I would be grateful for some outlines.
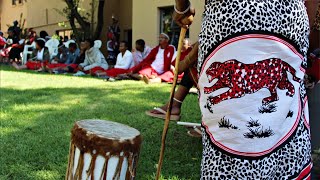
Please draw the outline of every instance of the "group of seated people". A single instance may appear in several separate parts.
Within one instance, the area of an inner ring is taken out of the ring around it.
[[[74,73],[75,77],[88,74],[107,80],[112,79],[129,79],[142,80],[148,83],[173,82],[175,67],[176,50],[174,46],[170,45],[169,40],[169,36],[163,32],[159,36],[159,45],[153,48],[148,47],[142,39],[137,40],[135,44],[135,48],[132,52],[128,49],[129,45],[126,41],[121,41],[119,45],[119,52],[116,63],[113,67],[109,66],[103,54],[94,44],[93,40],[87,39],[80,43],[80,48],[75,42],[67,43],[59,47],[57,56],[50,60],[50,55],[47,47],[45,47],[46,39],[40,38],[35,40],[36,47],[25,65],[19,65],[13,61],[12,66],[18,70],[27,69],[58,74],[63,73]],[[173,103],[173,107],[170,120],[176,121],[180,119],[181,107],[183,101],[193,86],[197,86],[196,82],[196,70],[195,66],[197,58],[197,43],[192,47],[190,39],[184,39],[181,54],[181,64],[179,68],[179,75],[180,85],[175,95]],[[168,104],[163,106],[146,112],[148,116],[165,119],[166,110]]]
[[[24,48],[25,45],[29,45],[33,44],[36,39],[38,38],[37,34],[32,28],[28,29],[26,36],[23,38],[21,38],[20,33],[21,29],[19,27],[11,26],[8,30],[8,35],[5,39],[3,32],[0,32],[0,62],[5,63],[10,63],[18,61],[22,60],[21,59],[21,53],[23,52]],[[40,34],[40,38],[47,39],[49,37],[47,32],[41,30]]]
[[[159,37],[159,45],[152,49],[146,45],[144,40],[140,39],[136,41],[135,50],[130,51],[128,48],[129,46],[126,41],[121,41],[119,45],[119,52],[116,63],[113,67],[109,66],[103,54],[94,44],[94,40],[87,39],[80,43],[80,49],[75,42],[65,43],[59,47],[57,56],[50,60],[50,54],[48,49],[45,45],[47,39],[39,38],[35,40],[36,47],[33,51],[32,55],[24,65],[19,65],[13,61],[12,66],[18,70],[25,69],[35,70],[43,72],[58,73],[75,73],[74,76],[79,76],[88,74],[102,78],[107,80],[111,78],[118,79],[130,79],[143,80],[147,83],[160,82],[172,82],[174,75],[174,67],[176,55],[176,51],[175,47],[169,44],[169,36],[162,32]],[[181,56],[181,60],[190,53],[192,49],[190,40],[186,38],[183,42],[183,46]],[[182,79],[184,73],[180,73],[179,78]]]
[[[174,75],[174,67],[176,55],[175,47],[169,44],[169,37],[166,33],[161,33],[159,37],[159,45],[152,49],[145,44],[144,40],[140,39],[136,41],[136,48],[131,53],[128,49],[128,44],[124,41],[120,42],[119,53],[117,57],[116,65],[111,69],[96,72],[96,75],[103,78],[130,79],[144,80],[146,83],[161,82],[172,82]],[[181,59],[183,59],[192,50],[191,43],[190,39],[184,39],[183,44]],[[183,73],[178,76],[182,79]]]

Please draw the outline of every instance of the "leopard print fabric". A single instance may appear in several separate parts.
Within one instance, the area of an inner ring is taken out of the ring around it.
[[[317,13],[317,14],[313,27],[314,30],[316,30],[320,31],[320,1],[319,3]]]
[[[206,73],[208,77],[210,82],[211,82],[218,77],[218,81],[213,86],[204,88],[204,93],[209,94],[219,89],[226,87],[230,88],[230,90],[218,96],[210,97],[209,106],[220,103],[220,102],[228,99],[239,98],[243,97],[246,94],[251,94],[256,92],[263,88],[267,88],[270,92],[271,96],[263,99],[262,104],[268,104],[278,100],[278,96],[275,88],[283,89],[281,90],[288,89],[287,95],[292,97],[295,93],[294,87],[288,79],[287,75],[287,71],[291,73],[295,81],[300,82],[301,80],[295,76],[296,72],[289,64],[279,59],[274,58],[256,62],[257,63],[252,64],[245,64],[240,62],[236,60],[230,60],[223,63],[217,62],[213,63],[209,68]],[[273,84],[273,79],[280,79],[280,81],[276,81],[275,80]],[[244,77],[243,73],[247,74]]]
[[[208,54],[209,50],[213,48],[217,44],[227,37],[237,33],[249,31],[267,31],[273,33],[282,35],[293,41],[297,45],[304,56],[306,55],[309,45],[308,35],[310,30],[309,27],[308,16],[304,4],[304,0],[275,0],[271,1],[265,0],[220,0],[222,1],[214,0],[206,0],[205,11],[203,14],[202,30],[199,36],[199,48],[198,69],[199,73],[203,62]],[[307,62],[305,58],[303,65],[307,68]]]
[[[203,64],[213,50],[222,42],[233,37],[238,34],[252,32],[263,32],[267,34],[273,34],[281,36],[285,38],[298,49],[299,52],[304,58],[301,63],[302,68],[307,67],[306,55],[309,44],[308,36],[310,32],[308,18],[304,4],[304,0],[220,0],[206,0],[205,11],[203,14],[202,30],[199,36],[199,49],[198,72],[202,73]],[[301,103],[302,108],[301,117],[298,122],[297,128],[291,137],[280,147],[271,153],[262,157],[253,158],[249,158],[228,153],[216,146],[210,138],[208,133],[205,128],[202,129],[203,135],[203,154],[201,168],[201,179],[286,179],[304,178],[309,177],[309,171],[304,171],[311,166],[311,156],[310,133],[308,125],[305,120],[308,115],[308,111],[304,110],[305,103]],[[306,96],[306,91],[303,83],[300,83],[300,97],[301,101],[305,102]],[[217,97],[217,101],[211,99],[211,105],[221,102],[221,97]],[[289,94],[295,93],[289,84],[286,84]],[[225,68],[214,64],[215,68],[220,70]],[[307,172],[303,177],[299,176],[301,172]],[[294,77],[294,71],[289,71]],[[230,95],[226,96],[230,99]]]
[[[201,179],[206,180],[214,179],[221,180],[231,180],[246,179],[255,180],[259,179],[270,180],[284,180],[293,179],[300,173],[301,169],[297,168],[302,164],[311,164],[311,154],[305,152],[309,152],[311,148],[310,139],[310,134],[301,121],[295,136],[296,138],[292,139],[287,145],[271,155],[258,160],[249,160],[241,158],[236,158],[220,151],[215,148],[213,148],[209,138],[203,127],[202,129],[203,155],[202,166]],[[300,157],[296,155],[297,152],[303,152]]]

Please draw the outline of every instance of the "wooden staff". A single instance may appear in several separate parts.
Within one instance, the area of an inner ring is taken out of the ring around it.
[[[169,126],[170,119],[173,101],[175,90],[177,84],[178,74],[179,64],[181,56],[181,50],[183,45],[183,41],[185,37],[187,29],[185,28],[181,28],[181,30],[179,40],[177,53],[175,65],[175,69],[174,78],[170,95],[170,98],[167,110],[166,117],[164,125],[164,127],[162,135],[162,142],[161,146],[160,155],[157,168],[156,180],[159,180],[161,172],[161,168],[162,168],[164,154],[165,148],[165,144],[167,133]]]

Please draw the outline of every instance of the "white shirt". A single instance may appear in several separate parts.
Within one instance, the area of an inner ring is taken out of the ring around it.
[[[164,72],[164,49],[161,49],[161,47],[159,47],[159,50],[154,61],[151,65],[152,68],[159,74],[163,74]]]
[[[122,53],[119,53],[117,57],[117,61],[115,67],[115,68],[124,69],[128,69],[132,67],[133,67],[134,63],[133,65],[133,56],[131,52],[127,50],[126,51],[125,53],[122,57]]]
[[[42,48],[40,52],[39,50],[37,53],[37,60],[42,61],[43,59],[44,48]]]
[[[134,60],[134,65],[138,65],[140,63],[148,56],[152,49],[148,46],[145,46],[144,51],[142,52],[136,50],[133,54]]]

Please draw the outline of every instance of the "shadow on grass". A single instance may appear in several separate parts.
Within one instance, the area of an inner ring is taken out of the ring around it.
[[[137,179],[151,179],[156,170],[155,165],[158,160],[163,123],[162,120],[153,119],[145,116],[144,112],[152,107],[152,105],[159,105],[167,101],[168,94],[164,89],[153,87],[141,90],[141,88],[134,85],[129,85],[125,87],[108,89],[90,88],[50,88],[19,90],[11,88],[1,88],[1,155],[0,164],[6,165],[0,169],[0,179],[64,179],[66,169],[70,137],[70,131],[75,121],[85,119],[101,119],[110,120],[125,124],[138,129],[141,133],[144,139],[141,152],[141,157],[138,166]],[[163,175],[166,177],[176,176],[182,179],[199,179],[201,152],[201,144],[200,140],[187,137],[184,128],[171,124],[167,139],[167,147],[163,169]],[[183,115],[188,118],[186,121],[200,119],[196,97],[192,96],[186,99],[187,106],[184,106]]]

